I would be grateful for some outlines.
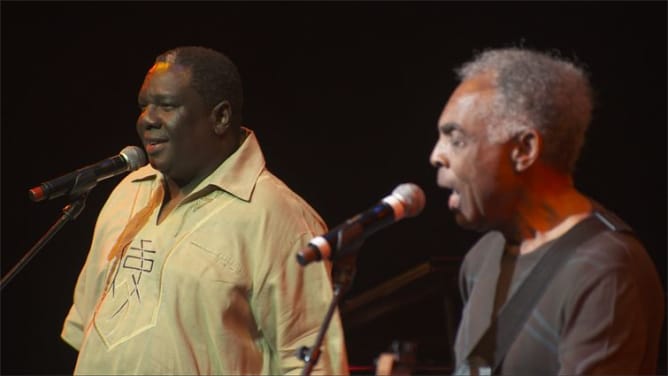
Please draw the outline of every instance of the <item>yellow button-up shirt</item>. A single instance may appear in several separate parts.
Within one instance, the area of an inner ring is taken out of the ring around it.
[[[109,255],[132,217],[161,195],[163,179],[160,173],[148,166],[131,173],[115,188],[99,215],[90,251],[75,288],[74,303],[66,319],[62,334],[63,339],[79,351],[75,374],[298,374],[305,364],[295,357],[296,348],[313,345],[332,296],[329,263],[315,263],[303,268],[296,262],[295,255],[310,239],[326,230],[324,222],[311,207],[265,168],[265,161],[254,133],[244,128],[246,137],[240,148],[203,181],[158,226],[157,217],[160,205],[153,209],[117,255]],[[320,359],[313,373],[348,374],[347,361],[340,318],[336,314],[328,330]]]

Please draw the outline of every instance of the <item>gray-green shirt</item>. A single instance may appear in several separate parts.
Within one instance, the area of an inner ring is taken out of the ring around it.
[[[313,237],[326,231],[325,224],[313,209],[266,169],[262,153],[253,133],[245,129],[247,136],[241,147],[212,173],[159,224],[151,202],[161,202],[162,176],[149,165],[130,174],[116,187],[99,215],[90,252],[76,286],[73,306],[65,322],[62,337],[79,351],[75,374],[299,374],[305,364],[294,356],[297,347],[312,346],[332,296],[328,263],[315,263],[304,268],[297,263],[295,255]],[[337,314],[331,322],[315,374],[346,374],[348,370],[341,323]],[[133,216],[147,206],[149,215],[122,244],[122,252],[108,256]]]

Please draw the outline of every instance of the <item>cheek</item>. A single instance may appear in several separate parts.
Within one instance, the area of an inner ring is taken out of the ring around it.
[[[170,137],[170,141],[174,141],[180,144],[189,139],[189,131],[190,125],[187,118],[180,114],[176,113],[169,113],[164,116],[164,125],[166,130]]]
[[[492,187],[485,182],[479,182],[471,186],[471,198],[475,205],[479,211],[484,212],[492,196]]]
[[[478,176],[474,180],[475,183],[471,185],[472,199],[478,211],[487,215],[492,215],[506,207],[509,191],[511,186],[507,177],[502,170],[498,169],[489,168],[478,172]]]
[[[470,165],[468,167],[461,170],[457,177],[462,184],[461,188],[464,206],[470,209],[474,208],[478,211],[484,212],[484,208],[488,206],[488,203],[493,195],[495,184],[495,179],[492,171],[484,169],[480,169],[480,166]]]

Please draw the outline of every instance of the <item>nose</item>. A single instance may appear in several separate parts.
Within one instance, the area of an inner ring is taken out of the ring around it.
[[[429,159],[432,166],[437,168],[444,167],[449,168],[449,161],[447,158],[444,148],[441,144],[441,142],[437,142],[434,147],[432,151]]]
[[[158,127],[160,123],[158,116],[156,115],[155,106],[151,105],[146,105],[142,110],[142,111],[138,117],[137,122],[137,126],[138,130],[140,130]]]

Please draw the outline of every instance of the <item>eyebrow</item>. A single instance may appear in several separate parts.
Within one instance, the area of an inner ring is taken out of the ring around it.
[[[166,94],[156,94],[152,96],[147,95],[145,96],[141,96],[143,95],[138,96],[138,101],[141,102],[142,100],[146,101],[150,99],[151,100],[156,102],[160,102],[168,100],[173,100],[178,97],[174,96],[176,95]]]
[[[452,122],[448,122],[438,126],[440,132],[447,135],[457,130],[463,133],[462,129],[461,128],[458,123]]]
[[[177,97],[176,95],[168,94],[157,94],[153,96],[154,100],[158,101],[171,100],[172,100]]]

